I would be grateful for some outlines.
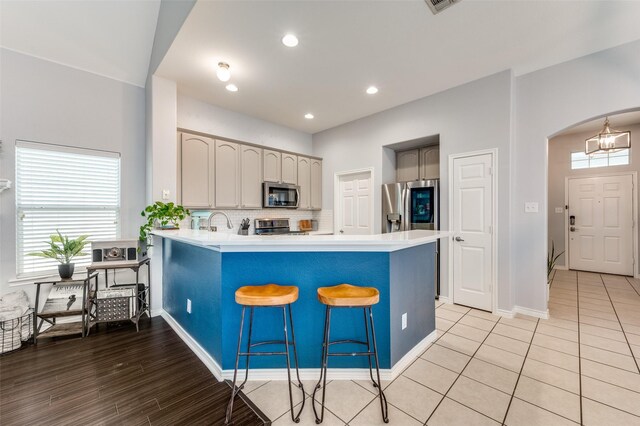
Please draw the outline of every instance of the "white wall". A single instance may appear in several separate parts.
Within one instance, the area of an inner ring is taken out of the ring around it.
[[[222,137],[310,155],[312,154],[312,138],[310,134],[295,130],[209,104],[193,98],[178,94],[177,101],[177,117],[178,127]]]
[[[511,105],[512,75],[508,70],[365,118],[318,133],[313,136],[314,154],[323,158],[323,208],[333,209],[334,173],[365,167],[374,167],[375,230],[381,229],[381,185],[393,179],[394,173],[390,173],[393,162],[382,146],[437,134],[440,138],[441,208],[441,228],[446,230],[449,226],[449,202],[448,155],[498,147],[498,196],[498,235],[499,251],[498,258],[499,308],[511,309],[511,288],[509,278],[509,166],[511,135]],[[446,284],[448,279],[447,260],[448,240],[443,240],[442,295],[447,296],[448,292]]]
[[[516,135],[514,155],[511,166],[514,173],[511,214],[512,222],[512,280],[516,289],[515,304],[538,310],[546,310],[546,259],[548,238],[547,231],[547,139],[561,131],[574,125],[598,117],[640,107],[640,40],[522,76],[516,79]],[[524,213],[524,201],[535,201],[540,203],[539,214]]]
[[[147,170],[147,181],[151,183],[151,199],[147,199],[147,204],[151,204],[156,201],[162,200],[163,190],[169,191],[168,201],[176,201],[177,187],[177,144],[176,125],[177,121],[176,98],[176,83],[153,75],[146,88],[147,93],[151,93],[151,110],[147,112],[147,134],[151,137],[147,138],[147,166],[152,168]]]
[[[140,220],[139,213],[145,205],[145,159],[144,130],[145,114],[144,89],[96,75],[0,48],[0,81],[1,93],[0,137],[3,142],[3,154],[0,158],[0,176],[15,180],[15,140],[23,140],[52,143],[77,147],[121,152],[122,192],[121,201],[122,237],[137,237]],[[0,295],[19,288],[32,292],[34,286],[30,284],[12,288],[8,281],[15,278],[16,261],[15,256],[15,197],[13,189],[0,194],[1,203],[0,208]]]
[[[565,234],[566,230],[565,223],[565,183],[567,177],[586,177],[609,173],[638,172],[640,168],[640,149],[630,149],[630,165],[625,165],[600,168],[571,170],[571,152],[584,151],[585,140],[594,135],[598,131],[589,131],[558,136],[549,140],[548,167],[548,228],[549,232],[548,239],[554,242],[556,253],[566,252],[557,261],[558,266],[567,266]],[[640,133],[640,124],[628,126],[615,126],[616,119],[612,116],[613,127],[618,130],[631,131],[632,142],[639,143],[640,139],[636,136]],[[555,213],[555,206],[563,209],[563,213]],[[640,217],[636,217],[637,224]]]

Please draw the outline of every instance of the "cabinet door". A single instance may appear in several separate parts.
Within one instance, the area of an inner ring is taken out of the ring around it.
[[[312,159],[311,162],[311,197],[310,208],[314,210],[320,210],[322,207],[322,160]]]
[[[241,208],[262,208],[262,149],[251,146],[241,145]]]
[[[181,138],[181,161],[180,166],[181,188],[181,204],[190,208],[209,208],[213,206],[214,198],[214,177],[213,173],[215,145],[214,140],[209,138],[182,133]]]
[[[299,209],[310,209],[311,193],[311,169],[310,158],[298,156],[298,171],[297,169],[298,184],[300,187],[300,192]]]
[[[298,184],[297,175],[297,169],[298,163],[296,155],[282,153],[282,183]]]
[[[436,147],[428,147],[420,149],[420,178],[425,180],[428,179],[440,179],[439,154],[439,147],[435,146]]]
[[[419,149],[414,150],[404,151],[396,153],[396,159],[397,181],[400,182],[419,180]]]
[[[215,208],[238,208],[240,205],[240,166],[239,144],[225,141],[216,140],[215,165]]]
[[[263,151],[263,181],[268,182],[274,182],[281,183],[281,152],[265,149]]]

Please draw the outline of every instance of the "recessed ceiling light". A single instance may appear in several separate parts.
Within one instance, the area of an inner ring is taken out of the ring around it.
[[[224,62],[220,62],[219,61],[218,66],[216,73],[217,77],[222,81],[225,82],[229,80],[231,75],[230,72],[230,65]]]
[[[310,113],[308,113],[303,116],[307,119],[313,119],[314,117],[314,115]]]
[[[378,88],[374,86],[371,86],[366,89],[366,93],[372,95],[377,93],[378,92]]]
[[[295,35],[291,34],[287,34],[282,38],[282,42],[285,46],[289,47],[293,47],[297,46],[299,42],[297,37]]]
[[[228,84],[226,87],[227,90],[231,92],[236,92],[238,91],[238,87],[234,84]]]

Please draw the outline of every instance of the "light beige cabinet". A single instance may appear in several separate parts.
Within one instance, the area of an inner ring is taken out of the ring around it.
[[[419,149],[415,149],[396,153],[396,160],[397,182],[414,181],[419,179],[419,170],[420,172],[419,164],[420,154]]]
[[[241,169],[241,207],[250,209],[262,207],[262,168],[263,166],[262,149],[256,147],[245,145],[240,145],[241,159],[240,165]]]
[[[281,169],[282,171],[281,162],[281,152],[272,150],[264,149],[263,152],[263,181],[268,182],[281,182]]]
[[[310,181],[311,193],[310,208],[314,210],[320,210],[322,207],[322,160],[315,159],[311,159],[311,172]]]
[[[215,197],[214,190],[214,173],[215,141],[209,138],[182,133],[180,138],[181,142],[180,146],[181,162],[180,178],[181,204],[186,207],[191,208],[209,208],[213,207]]]
[[[431,147],[420,148],[420,179],[424,180],[433,179],[440,179],[440,170],[439,163],[440,165],[439,152],[439,146],[431,146]]]
[[[216,140],[215,163],[215,208],[236,208],[240,207],[240,145],[236,143],[218,140]]]
[[[281,182],[291,184],[298,184],[298,173],[297,175],[298,167],[298,156],[291,154],[286,153],[282,153],[282,173]]]
[[[311,205],[311,159],[306,157],[298,156],[297,159],[298,162],[297,167],[297,174],[298,184],[300,189],[299,209],[310,209]]]

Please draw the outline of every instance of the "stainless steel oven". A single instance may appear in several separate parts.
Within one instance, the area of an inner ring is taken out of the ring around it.
[[[300,187],[296,185],[270,182],[264,182],[263,187],[263,208],[289,208],[294,209],[299,207]]]

